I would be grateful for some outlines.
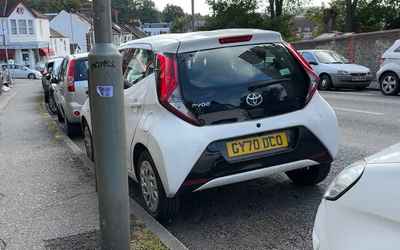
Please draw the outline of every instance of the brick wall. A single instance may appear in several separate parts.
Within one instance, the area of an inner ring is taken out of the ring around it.
[[[298,49],[329,49],[334,50],[346,57],[352,62],[366,66],[371,69],[373,74],[377,72],[379,68],[379,60],[382,54],[393,44],[395,40],[400,39],[400,29],[396,29],[392,30],[374,32],[363,33],[341,36],[333,38],[296,42],[292,44]]]

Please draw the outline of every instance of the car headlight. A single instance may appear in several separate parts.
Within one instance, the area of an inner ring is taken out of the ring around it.
[[[324,193],[324,198],[328,200],[337,200],[352,187],[356,184],[356,183],[361,177],[364,171],[366,163],[367,162],[363,161],[361,162],[357,162],[353,164],[352,164],[343,170],[339,174],[333,181],[329,186],[325,194]]]
[[[343,70],[339,70],[338,69],[337,74],[342,75],[346,75],[351,74],[347,71]]]

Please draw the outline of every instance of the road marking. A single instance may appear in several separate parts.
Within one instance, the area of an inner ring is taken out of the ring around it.
[[[335,111],[336,110],[339,111],[352,112],[366,114],[379,116],[384,115],[384,113],[374,112],[361,110],[348,108],[337,107],[333,107]]]
[[[348,92],[332,91],[328,92],[321,92],[321,94],[325,94],[329,95],[338,94],[348,95],[363,96],[380,96],[380,95],[373,93],[362,93]]]

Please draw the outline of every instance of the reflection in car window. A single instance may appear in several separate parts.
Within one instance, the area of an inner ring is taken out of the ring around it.
[[[344,57],[340,55],[333,51],[315,51],[314,53],[316,57],[317,57],[319,62],[326,64],[341,64],[345,63],[344,58]]]
[[[307,52],[303,52],[302,54],[305,59],[309,62],[316,62],[316,60],[312,54],[313,53]]]
[[[127,66],[124,79],[125,79],[125,88],[129,88],[130,87],[142,79],[150,73],[149,70],[152,66],[153,62],[152,53],[149,51],[142,49],[136,49],[133,56],[130,60]]]

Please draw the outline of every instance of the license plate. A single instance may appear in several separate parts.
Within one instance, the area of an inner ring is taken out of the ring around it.
[[[354,81],[366,81],[366,77],[364,76],[353,76],[352,79]]]
[[[228,156],[229,158],[247,155],[262,152],[269,151],[275,149],[288,148],[288,140],[286,132],[278,132],[273,134],[268,134],[255,137],[251,137],[227,142],[226,145]]]

